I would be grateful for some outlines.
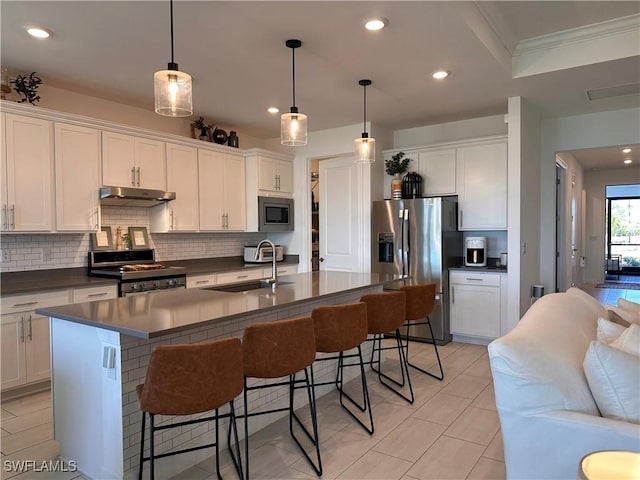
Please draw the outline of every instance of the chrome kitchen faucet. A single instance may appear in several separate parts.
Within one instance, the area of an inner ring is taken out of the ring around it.
[[[257,248],[256,246],[255,260],[258,260],[260,249],[263,244],[266,243],[270,245],[272,250],[272,274],[271,278],[261,280],[261,284],[263,287],[270,286],[274,292],[278,285],[277,273],[276,258],[276,248],[274,243],[268,239],[264,239],[258,243]]]

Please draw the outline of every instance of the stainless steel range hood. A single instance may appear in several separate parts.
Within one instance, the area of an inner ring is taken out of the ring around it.
[[[124,187],[106,186],[100,188],[100,201],[101,205],[111,206],[144,207],[148,208],[168,202],[176,198],[175,192],[166,192],[161,190],[157,190],[138,188]]]

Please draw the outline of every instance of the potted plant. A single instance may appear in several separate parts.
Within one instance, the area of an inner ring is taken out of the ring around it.
[[[393,176],[391,183],[391,199],[398,199],[402,198],[402,180],[400,176],[401,174],[406,172],[409,164],[412,159],[410,158],[403,158],[406,154],[401,151],[392,156],[391,159],[385,160],[385,172],[389,175]]]
[[[209,126],[205,123],[204,118],[201,116],[190,124],[194,129],[194,135],[197,134],[200,140],[209,141]]]
[[[39,101],[40,97],[37,93],[38,88],[42,81],[36,74],[36,72],[33,72],[28,75],[17,75],[15,79],[10,81],[14,86],[15,91],[22,96],[20,103],[29,103],[33,105]]]

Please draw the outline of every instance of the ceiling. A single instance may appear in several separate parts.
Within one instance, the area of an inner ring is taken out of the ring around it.
[[[586,90],[640,82],[640,59],[636,56],[515,78],[499,52],[514,53],[523,40],[640,13],[640,2],[593,1],[577,2],[547,2],[307,1],[174,1],[175,61],[194,78],[194,115],[258,138],[279,137],[280,116],[267,114],[266,108],[275,105],[284,113],[291,107],[291,50],[285,47],[285,40],[296,37],[304,43],[296,52],[296,103],[302,113],[308,114],[310,131],[360,123],[363,119],[363,94],[357,80],[368,78],[374,82],[367,90],[367,120],[378,126],[394,130],[489,115],[506,113],[508,96],[523,96],[546,117],[572,115],[640,106],[640,94],[588,102]],[[1,1],[1,67],[20,72],[37,71],[46,84],[153,110],[153,72],[165,68],[170,59],[169,1],[70,1]],[[364,19],[374,16],[386,17],[390,24],[382,31],[370,33],[363,28]],[[48,40],[36,40],[25,34],[24,25],[42,25],[54,33]],[[441,68],[452,72],[448,79],[436,82],[429,74]]]

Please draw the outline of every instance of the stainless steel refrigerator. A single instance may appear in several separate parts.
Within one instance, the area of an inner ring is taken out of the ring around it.
[[[463,235],[457,229],[457,196],[378,201],[373,203],[372,236],[372,272],[397,275],[400,280],[388,288],[393,288],[403,284],[436,283],[436,304],[430,319],[436,343],[443,344],[451,341],[449,314],[449,267],[460,266],[463,255]],[[409,334],[411,339],[431,342],[431,336],[427,325],[410,327]]]

